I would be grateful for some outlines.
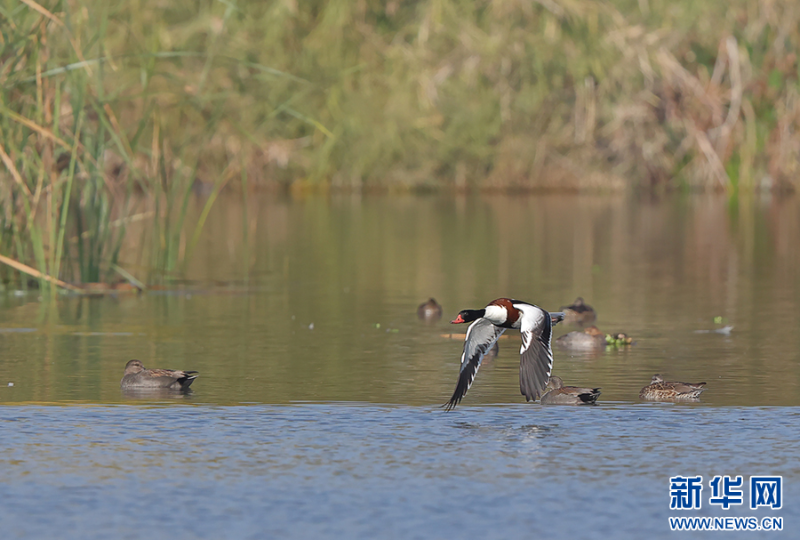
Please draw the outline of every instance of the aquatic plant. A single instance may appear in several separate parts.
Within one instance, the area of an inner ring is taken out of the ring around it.
[[[538,2],[443,0],[399,1],[226,1],[195,4],[85,0],[43,2],[0,2],[0,206],[0,253],[36,268],[41,274],[76,281],[112,281],[120,267],[152,281],[182,270],[191,254],[218,193],[235,178],[247,178],[238,185],[303,189],[611,190],[632,186],[718,189],[734,193],[760,188],[794,190],[800,154],[800,108],[797,54],[800,37],[800,10],[789,0],[734,1],[726,3],[560,0]],[[187,223],[192,198],[197,191],[207,197],[194,223]],[[123,249],[130,226],[136,222],[139,240]]]
[[[129,224],[148,218],[153,254],[144,262],[142,249],[135,260],[128,252],[127,263],[136,264],[139,275],[162,276],[176,269],[184,257],[186,207],[196,178],[198,154],[170,144],[163,135],[160,103],[151,95],[146,80],[154,75],[156,64],[138,63],[141,84],[132,90],[114,76],[120,66],[106,53],[114,17],[100,5],[89,18],[87,9],[57,14],[30,0],[1,12],[9,24],[3,25],[0,79],[0,155],[5,169],[0,179],[0,254],[5,255],[0,277],[9,280],[9,267],[47,283],[64,284],[60,279],[82,283],[111,282],[122,276],[130,282],[140,282],[121,265],[120,254]],[[138,92],[134,117],[129,116],[123,94],[129,90]],[[196,225],[192,243],[196,243],[204,219]],[[199,138],[210,138],[214,131],[200,134]]]

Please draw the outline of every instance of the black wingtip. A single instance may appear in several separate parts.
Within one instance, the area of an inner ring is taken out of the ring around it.
[[[446,411],[450,411],[454,409],[460,402],[466,393],[466,391],[462,387],[460,379],[458,384],[454,393],[448,402],[442,405]]]

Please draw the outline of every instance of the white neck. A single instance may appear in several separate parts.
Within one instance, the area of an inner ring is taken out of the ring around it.
[[[502,324],[506,322],[508,315],[506,308],[504,307],[494,305],[486,306],[484,318],[485,318],[495,324]]]

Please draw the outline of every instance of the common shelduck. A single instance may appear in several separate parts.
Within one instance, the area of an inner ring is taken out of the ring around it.
[[[551,344],[552,325],[564,319],[564,313],[551,313],[533,304],[506,298],[500,298],[491,302],[483,309],[461,311],[451,323],[456,324],[472,322],[467,331],[462,355],[460,371],[456,389],[445,407],[448,411],[456,406],[466,394],[474,380],[483,358],[507,328],[520,329],[522,340],[520,355],[520,391],[527,401],[536,400],[540,397],[549,379],[553,363]]]

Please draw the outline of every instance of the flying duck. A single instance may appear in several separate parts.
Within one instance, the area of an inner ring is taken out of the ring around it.
[[[552,376],[546,386],[547,391],[541,398],[541,404],[572,405],[591,404],[595,404],[600,393],[600,388],[583,388],[571,386],[564,386],[563,381],[559,376]]]
[[[673,382],[665,381],[658,373],[652,377],[651,384],[641,389],[639,396],[641,399],[652,400],[687,401],[697,401],[700,395],[705,389],[706,382],[696,383]]]
[[[129,361],[126,365],[124,375],[121,381],[120,385],[123,390],[134,389],[154,389],[187,390],[198,375],[197,371],[168,370],[164,369],[145,369],[142,363],[138,360],[134,359]]]
[[[553,363],[551,344],[552,326],[564,319],[564,313],[550,313],[535,305],[526,302],[505,298],[500,298],[491,302],[483,309],[461,311],[451,323],[456,324],[471,322],[466,334],[458,381],[453,395],[445,406],[446,410],[452,410],[464,397],[474,380],[482,360],[498,339],[508,328],[520,329],[522,340],[520,352],[520,391],[527,401],[536,400],[541,396],[549,379]]]

